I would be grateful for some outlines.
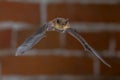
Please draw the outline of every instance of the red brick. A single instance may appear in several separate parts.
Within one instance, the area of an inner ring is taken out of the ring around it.
[[[3,29],[5,30],[0,30],[0,49],[4,49],[12,47],[11,46],[11,36],[12,30],[10,29]]]
[[[35,45],[34,48],[43,49],[47,49],[60,48],[59,34],[58,32],[54,32],[50,31],[52,32],[46,32],[46,37],[39,41],[38,44]],[[21,44],[30,36],[36,31],[38,30],[22,30],[18,32],[18,45],[16,46],[19,46]]]
[[[28,30],[22,30],[18,31],[17,36],[17,46],[18,46],[24,42],[27,38],[35,32],[35,30],[34,29],[30,29]]]
[[[66,44],[65,48],[68,49],[69,49],[82,50],[83,48],[81,44],[82,43],[80,43],[72,36],[68,34],[66,34]]]
[[[39,10],[39,4],[26,3],[12,2],[0,2],[0,21],[17,21],[31,23],[38,24],[40,21],[40,10],[39,12],[40,8]]]
[[[95,49],[98,50],[103,50],[108,49],[110,36],[110,33],[106,32],[89,32],[87,33],[83,32],[85,33],[80,33],[80,34],[88,43],[90,45]],[[66,48],[69,49],[83,49],[82,44],[81,46],[81,42],[80,44],[76,39],[71,36],[72,35],[67,34],[66,38],[67,36],[67,40],[66,43],[67,41]]]
[[[104,64],[101,64],[101,75],[108,76],[120,76],[120,68],[119,70],[120,66],[120,58],[119,58],[113,57],[115,58],[108,58],[104,59],[113,67],[111,68],[106,67]]]
[[[67,3],[52,3],[48,4],[47,10],[48,16],[48,20],[50,20],[56,17],[62,17],[69,18],[71,22],[104,22],[108,23],[113,22],[119,23],[120,21],[120,14],[119,16],[120,12],[120,5],[118,4],[113,5],[105,4],[83,4],[75,3],[71,4]]]
[[[68,75],[80,75],[80,74],[84,75],[93,74],[93,66],[92,59],[91,59],[87,57],[71,57],[55,56],[28,56],[30,57],[26,56],[22,57],[23,56],[19,57],[21,56],[18,57],[10,56],[9,57],[5,56],[4,58],[3,56],[2,63],[2,74],[5,75],[17,74],[22,75],[57,75],[61,74]]]
[[[120,32],[113,32],[113,38],[115,38],[116,44],[116,50],[120,50]]]

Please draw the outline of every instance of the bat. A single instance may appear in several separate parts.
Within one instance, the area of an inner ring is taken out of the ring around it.
[[[106,66],[111,67],[111,65],[106,62],[92,47],[88,44],[84,38],[80,35],[79,34],[76,30],[70,27],[69,19],[61,18],[56,18],[51,21],[43,25],[37,32],[33,34],[24,41],[24,43],[19,46],[16,52],[16,56],[20,55],[24,53],[29,50],[42,39],[46,36],[45,35],[46,31],[56,31],[62,33],[68,32],[66,33],[68,33],[76,39],[81,43],[85,50],[86,51],[87,51],[92,54],[96,56],[99,60],[105,64]]]

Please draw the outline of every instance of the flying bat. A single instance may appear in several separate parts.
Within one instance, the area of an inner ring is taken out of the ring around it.
[[[87,51],[92,54],[96,56],[99,60],[109,67],[111,67],[111,65],[110,65],[96,52],[85,40],[81,35],[80,37],[80,35],[75,29],[71,28],[70,24],[68,19],[62,18],[56,18],[51,21],[45,24],[35,33],[26,39],[23,44],[19,46],[16,52],[16,56],[20,55],[24,53],[30,49],[42,39],[46,36],[45,35],[46,31],[57,31],[61,33],[63,33],[67,32],[71,35],[81,43],[85,50],[86,51]]]

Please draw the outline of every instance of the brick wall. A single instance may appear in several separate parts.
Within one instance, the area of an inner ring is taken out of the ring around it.
[[[2,80],[20,80],[24,78],[26,80],[51,80],[49,79],[61,80],[110,80],[108,79],[119,80],[120,78],[120,69],[119,71],[120,63],[120,41],[119,43],[120,37],[120,10],[120,5],[118,0],[111,1],[105,0],[107,1],[101,0],[63,0],[45,0],[47,1],[41,0],[4,0],[0,2],[0,56],[1,54],[0,61],[0,72]],[[79,31],[79,32],[86,40],[92,47],[98,51],[109,64],[111,64],[112,68],[109,68],[102,63],[97,59],[92,57],[89,53],[86,53],[80,43],[67,33],[63,35],[57,32],[47,32],[46,37],[42,40],[35,46],[23,56],[17,56],[19,57],[14,56],[16,49],[19,45],[23,43],[23,41],[39,28],[42,24],[55,18],[60,17],[69,18],[71,26]]]

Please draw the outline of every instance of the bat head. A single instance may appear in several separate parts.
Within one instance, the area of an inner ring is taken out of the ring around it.
[[[70,28],[69,19],[61,18],[56,18],[53,20],[54,26],[54,28],[57,30],[62,32],[69,28]]]

